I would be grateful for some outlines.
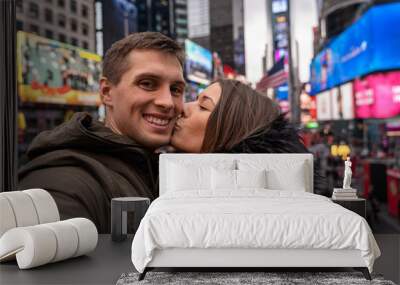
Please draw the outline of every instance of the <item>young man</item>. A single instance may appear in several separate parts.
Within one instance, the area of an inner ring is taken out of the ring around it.
[[[87,217],[95,223],[100,233],[110,233],[110,202],[112,197],[133,196],[140,196],[152,199],[158,197],[157,179],[158,164],[153,150],[168,143],[177,117],[182,111],[185,82],[183,76],[184,52],[178,44],[160,33],[146,32],[131,35],[113,44],[103,59],[103,76],[100,83],[100,94],[106,109],[106,117],[105,124],[99,123],[86,113],[78,113],[68,122],[50,131],[46,131],[38,135],[31,144],[27,153],[30,161],[19,170],[19,189],[42,188],[50,192],[57,204],[62,219],[74,217]]]

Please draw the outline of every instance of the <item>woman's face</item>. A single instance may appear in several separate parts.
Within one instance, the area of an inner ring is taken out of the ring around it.
[[[219,83],[214,83],[208,87],[201,93],[198,96],[197,100],[193,102],[187,103],[184,106],[184,111],[181,117],[177,120],[171,140],[171,145],[177,149],[184,152],[199,153],[204,139],[207,123],[210,115],[219,101],[222,90]]]

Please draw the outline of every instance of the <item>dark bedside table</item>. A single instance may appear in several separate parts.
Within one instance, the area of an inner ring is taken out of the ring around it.
[[[338,204],[345,208],[354,212],[358,214],[364,218],[366,218],[366,200],[362,198],[358,198],[356,199],[331,199],[333,202]]]
[[[113,198],[111,201],[111,236],[113,241],[124,241],[127,236],[127,228],[128,224],[127,217],[127,212],[134,212],[134,219],[133,223],[134,231],[138,229],[140,222],[144,216],[150,204],[150,199],[142,197],[121,197],[119,198]]]

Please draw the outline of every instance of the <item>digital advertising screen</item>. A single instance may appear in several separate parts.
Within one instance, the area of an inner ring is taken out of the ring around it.
[[[381,73],[369,75],[362,79],[356,79],[354,82],[354,86],[356,117],[359,118],[391,118],[400,115],[400,71],[392,71],[394,72]]]
[[[208,85],[211,81],[213,75],[212,72],[213,63],[212,62],[212,55],[210,51],[191,41],[186,38],[185,43],[186,60],[185,65],[186,70],[185,70],[188,80],[198,83]]]
[[[354,109],[354,101],[353,88],[353,84],[351,81],[340,86],[339,88],[341,96],[341,111],[342,119],[353,119],[355,118]]]
[[[290,104],[288,100],[281,100],[277,102],[279,103],[278,104],[280,109],[282,113],[285,113],[290,111]]]
[[[288,5],[287,0],[272,0],[272,13],[282,13],[287,12],[288,8]]]
[[[357,21],[331,41],[313,60],[311,64],[311,93],[316,94],[322,91],[333,87],[373,72],[397,69],[400,69],[400,29],[394,27],[400,26],[400,2],[395,3],[375,5],[365,12]]]
[[[328,92],[330,92],[332,111],[332,120],[345,120],[354,119],[354,111],[352,83],[350,82],[335,88],[330,89]]]
[[[307,92],[303,91],[300,95],[300,107],[301,111],[300,116],[302,124],[307,125],[310,121],[315,121],[317,117],[316,114],[316,96],[310,96]]]
[[[317,120],[323,121],[326,120],[331,120],[332,118],[332,114],[331,101],[330,92],[329,91],[325,91],[321,93],[316,95],[316,100],[317,116]]]
[[[396,120],[387,122],[386,124],[385,122],[385,129],[388,135],[395,136],[400,136],[400,119],[398,119]]]
[[[275,91],[275,99],[279,101],[286,100],[288,100],[288,84],[286,83],[274,89]]]
[[[288,51],[288,36],[289,24],[288,20],[289,16],[289,5],[287,0],[273,0],[269,3],[271,3],[271,8],[272,16],[271,14],[272,32],[273,43],[274,63],[278,62],[281,58],[287,55]]]
[[[19,99],[23,102],[65,104],[70,105],[86,105],[95,106],[100,105],[100,98],[98,93],[99,81],[101,74],[101,57],[96,54],[87,51],[73,46],[20,31],[17,35],[17,66]]]
[[[342,107],[341,96],[339,88],[331,88],[333,89],[329,90],[331,99],[331,111],[332,119],[334,120],[338,120],[342,118]]]
[[[349,82],[337,87],[333,88],[322,92],[312,97],[316,97],[317,111],[317,120],[347,120],[354,119],[355,116],[354,111],[353,82]]]

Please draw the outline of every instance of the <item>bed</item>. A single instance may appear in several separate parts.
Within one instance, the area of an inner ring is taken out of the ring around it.
[[[154,268],[189,267],[233,267],[238,269],[260,267],[352,267],[362,271],[366,278],[370,279],[374,261],[380,254],[379,248],[365,219],[333,202],[328,198],[313,193],[313,158],[311,154],[161,154],[160,159],[160,197],[153,202],[142,220],[132,243],[132,261],[136,269],[141,273],[138,279],[143,279],[147,271]]]

